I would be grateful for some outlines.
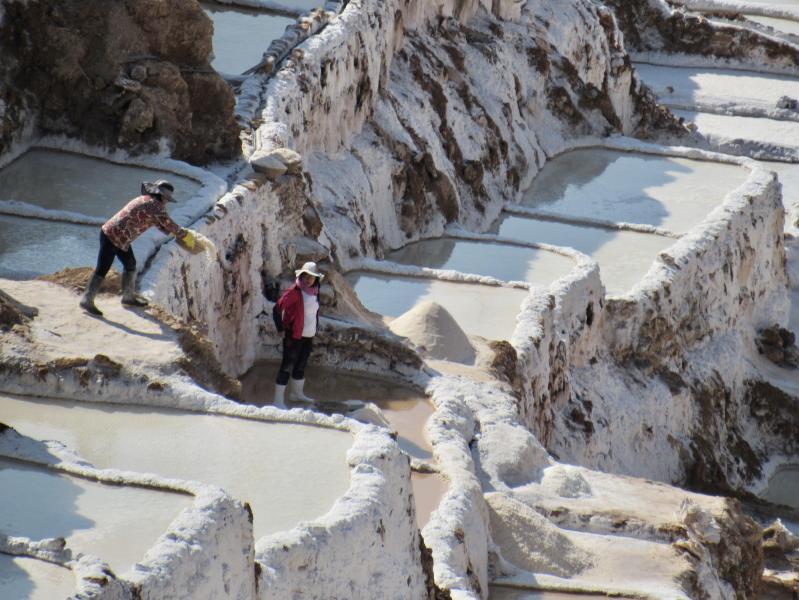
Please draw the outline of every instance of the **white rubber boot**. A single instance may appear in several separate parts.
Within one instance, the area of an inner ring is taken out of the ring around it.
[[[274,400],[273,404],[275,407],[284,409],[287,408],[285,401],[286,385],[275,384]]]
[[[304,390],[305,378],[301,379],[291,379],[291,386],[289,398],[292,401],[298,403],[313,404],[314,400],[304,394]]]

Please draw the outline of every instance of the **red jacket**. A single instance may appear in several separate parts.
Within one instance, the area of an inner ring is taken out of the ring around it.
[[[302,333],[304,326],[304,304],[302,292],[296,282],[292,287],[282,294],[277,303],[282,315],[282,320],[286,333],[291,335],[293,339],[298,340],[302,338]],[[318,311],[317,313],[317,329],[318,327]]]

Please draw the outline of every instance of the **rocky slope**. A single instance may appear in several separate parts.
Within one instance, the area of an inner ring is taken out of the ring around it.
[[[184,0],[166,3],[149,0],[125,2],[93,0],[52,3],[43,1],[24,2],[5,0],[0,7],[0,55],[4,56],[0,68],[0,152],[6,152],[14,141],[22,140],[33,131],[39,134],[63,134],[80,138],[93,145],[127,149],[136,153],[157,151],[165,139],[170,144],[174,157],[198,163],[234,155],[238,146],[238,129],[233,118],[234,98],[232,90],[210,66],[212,23],[195,0]]]

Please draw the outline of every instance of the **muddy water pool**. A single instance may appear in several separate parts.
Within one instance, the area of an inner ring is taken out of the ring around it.
[[[786,505],[799,510],[799,465],[793,465],[779,468],[769,481],[768,487],[764,495],[766,499],[773,503]]]
[[[48,209],[74,212],[95,217],[110,217],[128,201],[140,194],[141,182],[167,179],[175,185],[175,202],[169,204],[170,210],[179,207],[196,194],[202,186],[198,181],[168,172],[118,164],[77,154],[41,149],[34,149],[27,152],[0,171],[0,200],[14,200],[21,201]]]
[[[458,271],[465,273],[489,276],[506,281],[523,281],[542,286],[547,286],[558,278],[569,274],[575,266],[575,262],[570,258],[550,251],[504,244],[470,241],[447,238],[440,238],[413,243],[389,254],[386,259],[403,264]]]
[[[107,561],[116,573],[124,573],[134,565],[167,529],[180,512],[192,504],[192,496],[135,487],[107,485],[59,473],[26,463],[0,458],[0,531],[8,535],[28,537],[33,540],[58,537],[66,538],[68,547],[75,552],[91,554]]]
[[[281,37],[288,25],[295,22],[295,18],[252,9],[202,2],[201,6],[212,20],[214,25],[213,44],[214,58],[211,65],[220,73],[229,74],[240,74],[259,63],[264,53],[272,41]],[[305,2],[296,3],[286,0],[282,4],[304,8]]]
[[[0,277],[16,279],[29,278],[57,271],[67,267],[95,266],[99,244],[99,226],[80,225],[0,215]]]
[[[346,453],[352,445],[352,437],[349,433],[308,426],[277,424],[227,417],[125,406],[38,400],[0,395],[0,421],[13,427],[22,434],[33,438],[58,440],[74,450],[82,457],[99,468],[114,468],[209,483],[222,487],[235,497],[252,505],[256,539],[269,534],[290,529],[302,521],[314,519],[326,513],[349,487],[349,469],[346,462]]]
[[[424,433],[424,426],[434,411],[433,405],[415,388],[382,378],[324,368],[314,368],[312,364],[306,372],[306,394],[320,402],[319,408],[324,411],[326,402],[331,409],[342,411],[346,400],[359,400],[373,403],[380,407],[390,424],[398,433],[397,441],[401,449],[412,457],[428,460],[432,459],[432,448]],[[447,480],[436,474],[427,474],[412,472],[412,484],[415,498],[417,522],[421,529],[428,522],[431,514],[438,506],[448,487]],[[272,402],[278,363],[271,361],[261,361],[242,377],[242,397],[245,402],[261,405]]]
[[[526,241],[571,247],[589,256],[599,264],[602,280],[609,295],[618,295],[628,291],[643,278],[651,266],[658,253],[674,244],[677,240],[663,236],[575,225],[504,214],[491,230],[503,237]]]
[[[306,371],[306,394],[318,401],[320,409],[325,410],[325,404],[330,410],[346,411],[346,405],[342,404],[348,400],[360,400],[376,404],[399,434],[398,443],[405,452],[416,458],[427,459],[432,458],[432,449],[423,432],[426,421],[435,412],[432,403],[419,391],[412,387],[382,378],[322,367],[315,367],[312,358]],[[279,365],[274,361],[259,361],[242,378],[242,401],[260,406],[272,403],[276,378]]]
[[[0,553],[0,598],[11,600],[23,599],[32,600],[61,600],[73,596],[76,590],[75,578],[71,570],[54,564],[32,558],[12,556]]]
[[[574,150],[559,156],[546,164],[524,196],[522,203],[527,206],[567,217],[653,225],[678,233],[684,233],[703,220],[707,214],[722,202],[726,194],[744,183],[749,171],[738,166],[670,157],[627,153],[597,148]]]
[[[432,279],[380,274],[354,270],[346,275],[362,303],[371,311],[389,317],[398,317],[423,301],[437,302],[447,310],[466,333],[494,340],[509,340],[513,333],[522,302],[528,295],[528,290],[484,285],[459,283]]]

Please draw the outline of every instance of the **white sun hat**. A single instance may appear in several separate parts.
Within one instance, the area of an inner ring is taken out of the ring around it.
[[[325,276],[320,272],[316,263],[314,262],[306,262],[301,268],[295,271],[295,276],[298,277],[302,274],[306,273],[314,277],[319,278],[320,282]]]

